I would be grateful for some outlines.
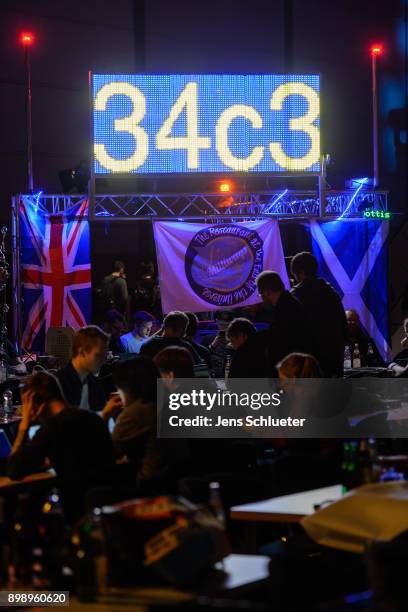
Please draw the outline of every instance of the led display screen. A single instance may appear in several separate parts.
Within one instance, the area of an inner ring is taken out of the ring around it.
[[[317,174],[320,169],[320,77],[315,75],[132,75],[92,74],[94,171],[96,175],[117,174],[140,174],[261,172],[275,174]]]

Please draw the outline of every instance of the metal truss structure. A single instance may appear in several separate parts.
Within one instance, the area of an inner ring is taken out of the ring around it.
[[[92,221],[114,220],[121,221],[166,220],[195,220],[216,222],[222,218],[247,219],[252,217],[261,218],[269,217],[290,219],[314,217],[315,218],[361,218],[365,209],[387,212],[387,192],[361,189],[354,190],[332,191],[326,192],[324,211],[321,210],[319,195],[316,191],[274,191],[239,194],[197,194],[189,193],[167,194],[141,194],[95,195],[90,210],[90,217]],[[39,194],[20,196],[43,212],[49,214],[57,214],[68,210],[88,197],[87,195],[45,195]]]
[[[335,219],[356,219],[363,216],[365,209],[387,212],[387,192],[361,189],[338,191],[329,191],[325,193],[323,211],[321,193],[314,191],[270,191],[241,194],[197,194],[189,193],[167,194],[142,194],[96,195],[90,198],[89,216],[91,223],[103,221],[120,221],[124,222],[164,220],[183,221],[198,221],[212,223],[267,218],[274,218],[295,222],[306,218]],[[68,194],[48,195],[40,193],[29,195],[19,195],[12,198],[12,243],[13,247],[12,276],[13,280],[12,295],[14,338],[19,344],[21,339],[21,276],[19,214],[19,202],[23,199],[41,212],[50,215],[63,213],[90,197],[86,194]]]

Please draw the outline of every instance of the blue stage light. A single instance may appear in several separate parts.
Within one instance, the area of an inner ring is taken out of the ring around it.
[[[364,177],[366,178],[359,179],[355,179],[356,182],[359,182],[359,184],[352,196],[347,206],[343,212],[338,218],[337,220],[342,220],[350,209],[356,197],[361,190],[368,181],[368,177]]]

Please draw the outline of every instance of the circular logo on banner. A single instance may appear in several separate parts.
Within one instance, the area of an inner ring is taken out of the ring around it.
[[[185,272],[191,287],[198,296],[209,304],[228,307],[242,303],[252,296],[256,289],[255,279],[263,268],[263,242],[256,231],[232,224],[210,226],[196,233],[186,250],[185,261]]]

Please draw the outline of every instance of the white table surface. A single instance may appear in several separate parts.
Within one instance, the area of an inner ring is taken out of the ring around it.
[[[289,521],[296,522],[305,516],[312,515],[315,511],[315,505],[321,504],[330,500],[335,501],[341,498],[343,490],[341,484],[307,491],[298,493],[269,499],[247,504],[231,507],[230,511],[232,519],[236,520],[259,521]]]

